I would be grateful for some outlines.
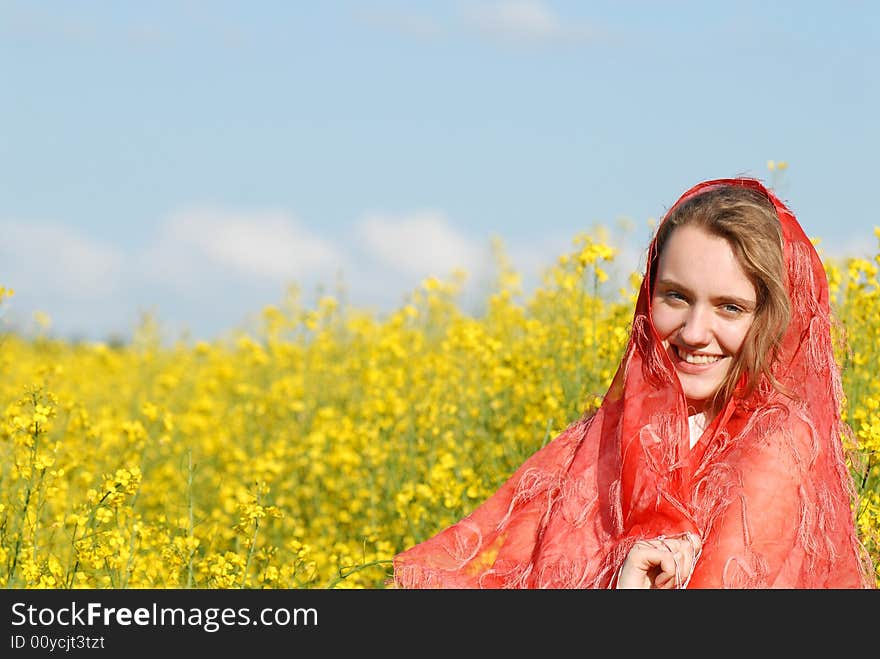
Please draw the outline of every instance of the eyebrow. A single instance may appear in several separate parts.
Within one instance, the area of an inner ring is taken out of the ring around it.
[[[754,309],[757,304],[756,300],[730,295],[724,295],[715,298],[716,301],[724,303],[733,303],[748,309]],[[671,279],[665,278],[657,281],[656,284],[682,291],[684,293],[692,296],[693,292],[689,288],[678,282]]]

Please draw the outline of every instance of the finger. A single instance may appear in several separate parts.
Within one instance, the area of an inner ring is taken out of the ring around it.
[[[670,587],[675,587],[681,583],[681,572],[678,560],[674,553],[670,553],[661,563],[662,571],[670,575]]]
[[[662,572],[655,578],[653,588],[656,589],[676,589],[676,582],[675,575],[670,573]]]
[[[702,547],[702,542],[700,536],[694,533],[689,532],[685,533],[686,540],[693,546],[694,552],[696,555],[701,551]]]
[[[686,532],[675,540],[679,543],[681,549],[685,551],[694,560],[701,553],[702,544],[698,535],[690,532]]]
[[[654,580],[653,584],[651,585],[651,589],[669,590],[674,589],[673,583],[674,579],[664,574]]]
[[[685,551],[687,558],[686,565],[682,564],[682,570],[685,577],[685,584],[690,581],[690,576],[693,572],[696,566],[696,562],[700,555],[702,550],[702,543],[700,537],[694,533],[686,532],[683,536],[680,544]]]
[[[690,572],[694,563],[695,555],[693,551],[693,546],[688,542],[683,540],[678,543],[676,551],[676,556],[678,560],[679,570],[682,575],[688,575]]]
[[[631,549],[621,568],[621,573],[618,583],[618,588],[656,588],[656,576],[662,573],[661,562],[663,558],[668,552],[664,549],[659,548],[646,541],[638,541]]]
[[[661,542],[663,546],[668,552],[668,556],[661,560],[661,567],[664,572],[669,573],[674,577],[673,588],[682,582],[682,576],[681,565],[683,561],[683,556],[678,549],[679,543],[675,541],[669,541],[664,538]]]
[[[642,574],[647,587],[658,589],[670,589],[683,587],[685,580],[689,578],[693,560],[691,550],[692,546],[691,542],[681,536],[670,538],[661,536],[653,539],[643,539],[636,542],[626,560],[627,565],[637,568]],[[632,583],[631,577],[627,577],[626,584]]]
[[[698,536],[688,533],[674,539],[666,539],[665,542],[671,546],[679,560],[679,566],[680,570],[683,575],[688,575],[693,571],[701,546]]]

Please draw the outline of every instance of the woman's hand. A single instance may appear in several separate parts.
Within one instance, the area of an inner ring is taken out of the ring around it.
[[[664,536],[647,540],[640,540],[632,547],[622,565],[617,584],[617,589],[670,589],[683,587],[689,580],[701,550],[701,542],[698,536],[692,533],[687,533],[669,538]]]

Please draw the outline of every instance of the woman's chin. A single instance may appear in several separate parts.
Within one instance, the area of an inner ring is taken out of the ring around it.
[[[690,386],[686,379],[682,378],[682,386],[688,405],[689,411],[694,410],[698,412],[702,411],[707,407],[717,391],[721,383],[697,383],[701,386]]]

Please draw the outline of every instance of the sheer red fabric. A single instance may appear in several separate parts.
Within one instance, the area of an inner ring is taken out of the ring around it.
[[[395,556],[393,585],[400,588],[614,588],[616,574],[633,544],[640,539],[691,532],[699,535],[703,546],[687,588],[874,588],[872,563],[857,538],[852,513],[856,495],[840,439],[848,431],[839,414],[843,393],[833,352],[827,279],[820,258],[791,211],[757,179],[738,178],[704,181],[684,193],[676,204],[715,185],[726,184],[758,189],[772,201],[782,226],[792,316],[773,375],[792,393],[784,397],[765,382],[747,399],[734,397],[714,419],[691,450],[685,398],[671,364],[652,325],[648,279],[656,246],[649,247],[647,270],[638,297],[626,352],[600,408],[593,415],[578,420],[525,461],[491,497],[453,526]]]

